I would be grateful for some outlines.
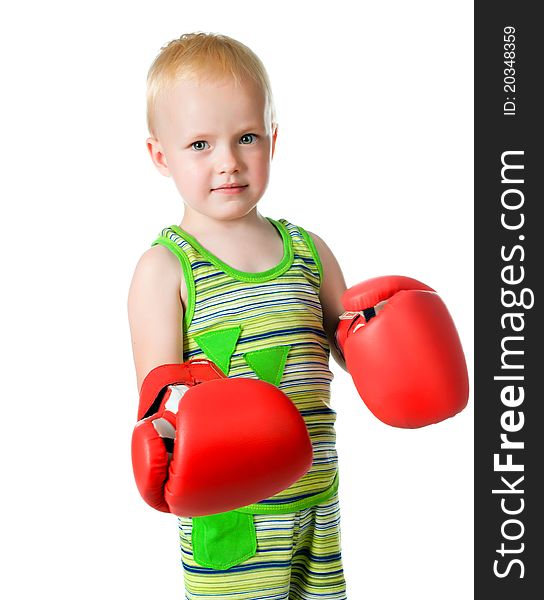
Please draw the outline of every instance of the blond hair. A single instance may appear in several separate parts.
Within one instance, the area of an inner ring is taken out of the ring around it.
[[[225,35],[213,33],[194,32],[185,34],[163,46],[149,69],[147,77],[147,124],[149,132],[154,137],[156,133],[155,116],[157,101],[181,80],[199,80],[218,81],[230,76],[238,86],[248,77],[254,80],[263,90],[270,116],[270,122],[272,129],[276,126],[276,114],[269,77],[263,64],[253,51],[240,42]]]

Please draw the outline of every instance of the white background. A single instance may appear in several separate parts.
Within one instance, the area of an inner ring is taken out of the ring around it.
[[[274,90],[280,126],[271,183],[261,203],[262,215],[287,219],[320,235],[336,254],[349,285],[379,274],[404,274],[423,280],[441,293],[457,323],[472,377],[473,341],[473,92],[472,3],[467,1],[311,2],[132,2],[26,2],[6,4],[0,19],[2,95],[2,291],[1,329],[3,388],[1,543],[6,554],[0,586],[11,589],[5,598],[183,598],[183,583],[175,517],[153,511],[140,499],[132,479],[130,441],[138,398],[125,307],[133,267],[163,226],[181,221],[182,203],[173,182],[155,171],[145,148],[145,77],[160,47],[183,33],[198,30],[226,33],[251,47],[266,64]],[[338,413],[337,431],[341,473],[342,546],[349,598],[429,600],[471,599],[473,578],[473,397],[464,413],[439,425],[408,431],[387,427],[374,418],[358,397],[349,376],[334,365],[333,406]]]

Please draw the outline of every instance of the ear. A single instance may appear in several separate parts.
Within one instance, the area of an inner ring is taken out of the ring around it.
[[[146,141],[147,148],[154,164],[161,174],[165,176],[170,177],[170,173],[164,153],[161,145],[159,141],[154,137],[149,137]]]
[[[277,135],[278,129],[278,125],[276,124],[274,128],[274,129],[272,137],[272,153],[271,158],[273,158],[275,149]]]

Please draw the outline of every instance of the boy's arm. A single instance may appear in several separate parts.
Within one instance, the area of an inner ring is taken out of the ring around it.
[[[183,363],[182,304],[181,292],[182,276],[180,262],[167,248],[157,246],[148,250],[138,262],[129,291],[128,310],[140,400],[137,423],[133,432],[131,450],[135,481],[142,497],[152,508],[182,516],[201,516],[230,511],[272,496],[289,487],[310,469],[313,459],[312,444],[304,421],[295,405],[279,388],[267,382],[248,378],[226,378],[200,360],[198,365]],[[209,427],[211,414],[223,427]],[[263,411],[271,416],[263,422]],[[220,447],[220,453],[211,450]]]
[[[183,359],[183,339],[182,328],[183,308],[180,296],[180,285],[183,277],[179,261],[168,249],[158,245],[152,247],[143,254],[135,269],[128,296],[128,315],[137,380],[138,392],[145,377],[151,370],[159,365],[181,363]]]
[[[342,294],[347,288],[343,274],[337,260],[332,252],[322,239],[312,232],[308,232],[314,242],[322,264],[323,270],[323,279],[321,285],[319,297],[322,305],[324,327],[329,343],[332,355],[339,366],[346,370],[345,362],[338,351],[334,340],[339,316],[345,312],[341,300]]]

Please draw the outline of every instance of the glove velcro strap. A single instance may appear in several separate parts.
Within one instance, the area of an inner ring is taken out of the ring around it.
[[[179,385],[193,386],[206,381],[225,377],[218,367],[208,360],[192,360],[181,364],[165,364],[152,369],[145,378],[141,387],[137,420],[140,420],[154,414],[159,410],[168,386]]]
[[[338,317],[341,320],[347,320],[354,321],[358,316],[364,317],[365,321],[367,322],[376,315],[376,311],[374,307],[370,307],[359,311],[347,311]]]

